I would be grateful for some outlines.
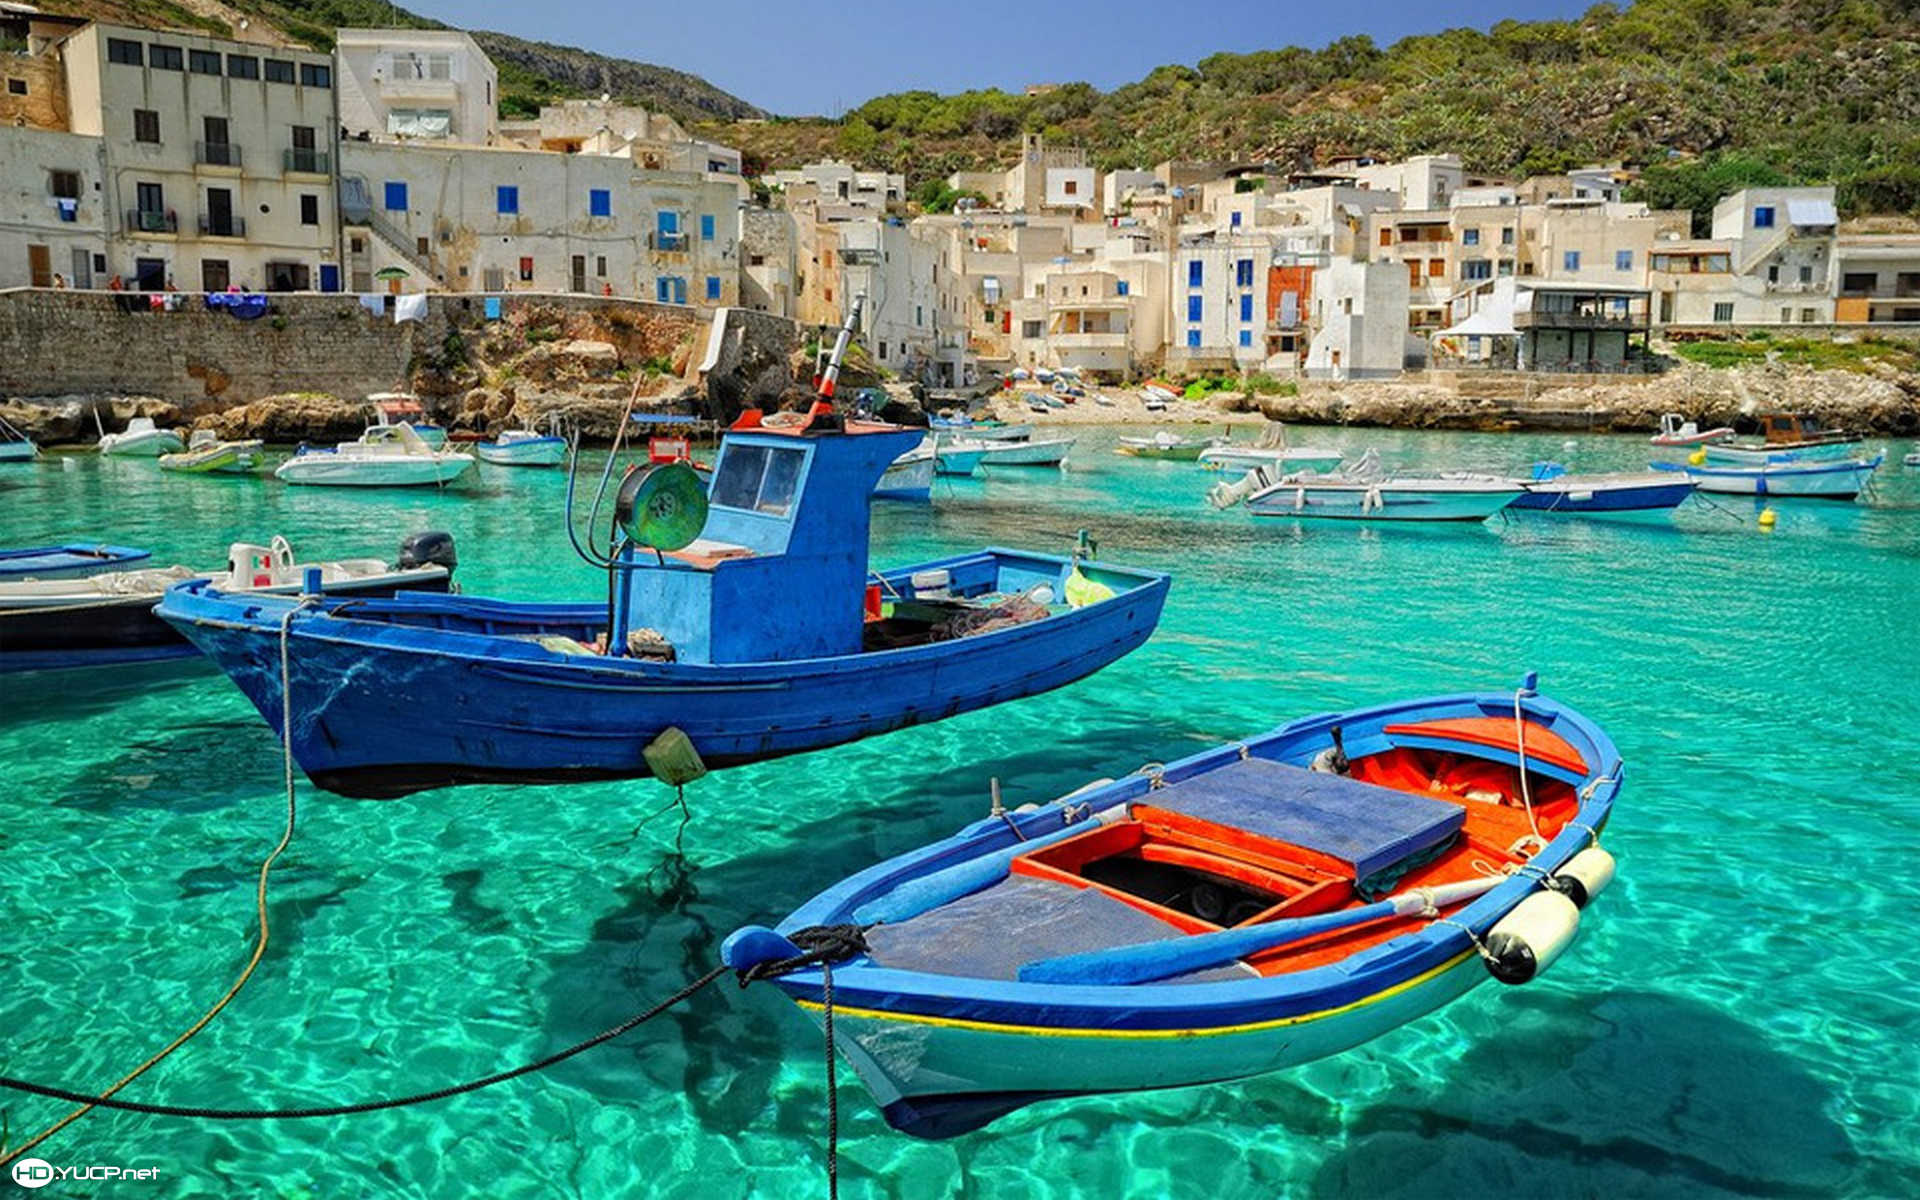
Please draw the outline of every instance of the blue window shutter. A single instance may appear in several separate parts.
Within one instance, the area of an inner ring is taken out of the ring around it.
[[[671,297],[670,279],[661,276],[656,282],[656,298],[659,303],[670,303]]]
[[[1196,322],[1202,320],[1203,306],[1203,298],[1199,296],[1189,296],[1188,301],[1188,308],[1187,313],[1189,321]]]
[[[1191,348],[1198,348],[1201,344],[1201,335],[1199,329],[1190,329],[1187,333],[1187,346]]]
[[[1116,294],[1120,296],[1129,296],[1129,281],[1123,279],[1116,281]]]
[[[384,185],[384,208],[389,211],[406,211],[408,207],[408,187],[406,183],[401,181],[386,181]]]
[[[677,212],[662,209],[657,215],[657,233],[664,235],[673,235],[678,233],[679,225]]]
[[[589,215],[595,217],[606,217],[611,215],[610,189],[590,189],[589,194]]]
[[[1770,228],[1774,226],[1775,216],[1775,209],[1770,206],[1763,206],[1754,208],[1753,221],[1755,228]]]
[[[1252,344],[1252,331],[1244,329],[1239,332],[1239,345],[1244,348],[1249,348]]]
[[[496,189],[497,213],[509,215],[518,213],[518,191],[517,186],[499,185]]]
[[[1253,261],[1249,259],[1241,259],[1236,262],[1236,280],[1237,286],[1244,288],[1253,286]]]
[[[1188,283],[1189,287],[1199,287],[1203,285],[1203,260],[1196,259],[1189,262]]]
[[[1241,226],[1242,222],[1242,215],[1240,211],[1236,210],[1231,213],[1230,226],[1236,228]]]
[[[674,290],[674,302],[683,305],[687,303],[687,296],[686,279],[676,276],[673,280]]]
[[[706,300],[715,301],[721,299],[721,279],[717,276],[706,276]]]
[[[715,217],[709,214],[701,214],[700,219],[700,233],[702,241],[713,241],[715,236]]]
[[[1581,254],[1577,251],[1565,251],[1563,257],[1563,266],[1566,271],[1577,272],[1580,268]]]
[[[1243,323],[1253,321],[1253,297],[1251,293],[1243,293],[1240,298],[1240,319]]]

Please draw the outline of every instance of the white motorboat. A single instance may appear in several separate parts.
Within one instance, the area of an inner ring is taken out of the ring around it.
[[[1651,444],[1666,446],[1688,446],[1702,444],[1732,436],[1734,431],[1731,427],[1721,426],[1701,431],[1696,421],[1685,418],[1680,413],[1666,413],[1661,416],[1660,431],[1650,438]]]
[[[1280,475],[1299,470],[1330,470],[1343,459],[1342,451],[1323,447],[1295,447],[1289,445],[1283,424],[1269,421],[1254,444],[1244,446],[1225,444],[1213,447],[1200,454],[1197,461],[1206,469],[1241,472],[1263,467]]]
[[[564,464],[567,453],[567,441],[559,436],[526,430],[508,430],[501,432],[494,441],[476,443],[473,448],[480,460],[494,465],[511,466],[551,466]]]
[[[1702,492],[1723,494],[1853,500],[1867,484],[1885,456],[1836,460],[1822,459],[1743,465],[1653,463],[1657,471],[1685,473]]]
[[[211,430],[202,429],[194,431],[184,452],[161,455],[157,463],[162,470],[190,474],[250,474],[264,465],[263,441],[256,439],[223,441]]]
[[[471,454],[430,448],[407,424],[370,428],[358,441],[341,443],[332,449],[304,447],[275,471],[276,477],[290,484],[322,486],[413,486],[442,485],[454,481],[475,463]]]
[[[29,436],[3,419],[0,419],[0,463],[30,461],[37,458],[38,448]]]
[[[936,474],[944,476],[972,476],[982,461],[987,451],[993,448],[994,443],[965,438],[959,438],[936,434],[931,439],[935,452]]]
[[[1184,438],[1170,431],[1162,430],[1145,437],[1120,437],[1115,453],[1133,457],[1170,461],[1196,461],[1206,451],[1223,443],[1220,437]]]
[[[136,457],[157,457],[163,454],[182,452],[185,447],[178,433],[170,429],[160,429],[150,417],[133,417],[123,432],[116,434],[104,434],[99,438],[98,451],[105,455]]]
[[[872,495],[876,498],[925,502],[930,500],[932,485],[936,470],[936,451],[932,445],[925,441],[901,455],[887,468],[874,487]]]
[[[1034,440],[1000,443],[983,448],[980,461],[981,465],[988,467],[1035,466],[1056,467],[1063,463],[1075,444],[1076,438],[1066,436]]]
[[[1480,522],[1526,493],[1524,487],[1512,480],[1494,476],[1459,474],[1429,477],[1392,477],[1381,468],[1376,452],[1370,450],[1347,471],[1325,474],[1302,472],[1270,482],[1266,472],[1256,469],[1237,485],[1219,484],[1208,494],[1218,507],[1226,507],[1243,497],[1253,515],[1261,517],[1427,522]]]
[[[443,448],[447,441],[447,430],[430,422],[417,396],[406,392],[369,393],[367,400],[372,409],[373,419],[370,429],[388,428],[405,424],[430,447],[437,450]]]

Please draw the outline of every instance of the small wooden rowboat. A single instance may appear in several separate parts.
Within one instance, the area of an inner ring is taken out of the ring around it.
[[[842,881],[803,905],[774,930],[753,926],[733,933],[722,950],[728,966],[770,978],[809,1015],[823,1016],[823,969],[782,962],[859,926],[861,948],[831,967],[834,1040],[900,1130],[933,1138],[967,1132],[1027,1103],[1053,1098],[1224,1081],[1292,1066],[1348,1049],[1442,1006],[1489,977],[1522,983],[1550,965],[1577,933],[1580,908],[1612,878],[1612,858],[1594,846],[1621,786],[1622,763],[1605,733],[1571,709],[1535,694],[1531,675],[1516,692],[1453,695],[1302,719],[1260,736],[1074,793],[1047,806],[997,815]]]

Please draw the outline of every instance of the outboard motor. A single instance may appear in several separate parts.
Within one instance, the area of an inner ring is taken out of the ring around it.
[[[457,555],[453,536],[449,532],[428,530],[415,533],[405,538],[401,545],[397,564],[400,569],[409,570],[429,565],[443,566],[450,575],[457,566]]]

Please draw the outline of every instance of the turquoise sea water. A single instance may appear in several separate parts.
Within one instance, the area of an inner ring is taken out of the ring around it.
[[[992,542],[1062,551],[1088,526],[1106,557],[1177,573],[1158,636],[1119,665],[1063,691],[848,747],[709,776],[687,791],[693,817],[677,840],[672,815],[634,829],[672,794],[655,783],[451,789],[388,802],[347,801],[301,785],[299,834],[272,881],[272,949],[245,994],[201,1036],[123,1094],[130,1099],[227,1106],[323,1105],[427,1089],[520,1063],[610,1026],[709,967],[733,927],[774,919],[840,876],[984,815],[990,775],[1023,803],[1305,714],[1429,692],[1511,685],[1526,668],[1610,730],[1630,770],[1608,839],[1622,870],[1568,958],[1523,990],[1490,983],[1448,1009],[1335,1059],[1234,1085],[1034,1106],[955,1142],[922,1143],[888,1131],[851,1071],[841,1071],[842,1181],[846,1195],[946,1196],[1864,1196],[1914,1195],[1920,1170],[1920,877],[1920,621],[1920,473],[1884,467],[1872,503],[1781,502],[1774,533],[1731,497],[1654,525],[1527,517],[1450,530],[1262,523],[1200,503],[1212,475],[1110,454],[1118,429],[1083,430],[1072,470],[940,484],[936,505],[876,508],[875,558],[897,564]],[[0,1073],[87,1089],[109,1083],[167,1041],[225,989],[251,949],[254,875],[284,820],[278,742],[218,673],[177,669],[0,678]],[[60,1194],[108,1196],[548,1196],[821,1194],[825,1098],[818,1032],[773,991],[722,985],[622,1040],[542,1074],[444,1104],[334,1121],[214,1125],[97,1111],[34,1153],[55,1163],[159,1167],[160,1183],[102,1183]],[[79,536],[152,547],[157,560],[217,565],[228,542],[285,533],[303,556],[385,555],[423,526],[453,531],[468,592],[548,600],[600,594],[600,578],[565,546],[559,474],[481,467],[453,492],[368,494],[161,475],[151,463],[74,456],[0,472],[0,546]],[[1645,464],[1641,438],[1487,436],[1299,429],[1296,441],[1379,446],[1388,462],[1511,470],[1548,455],[1590,470]],[[0,1095],[15,1144],[67,1110],[63,1104]]]

